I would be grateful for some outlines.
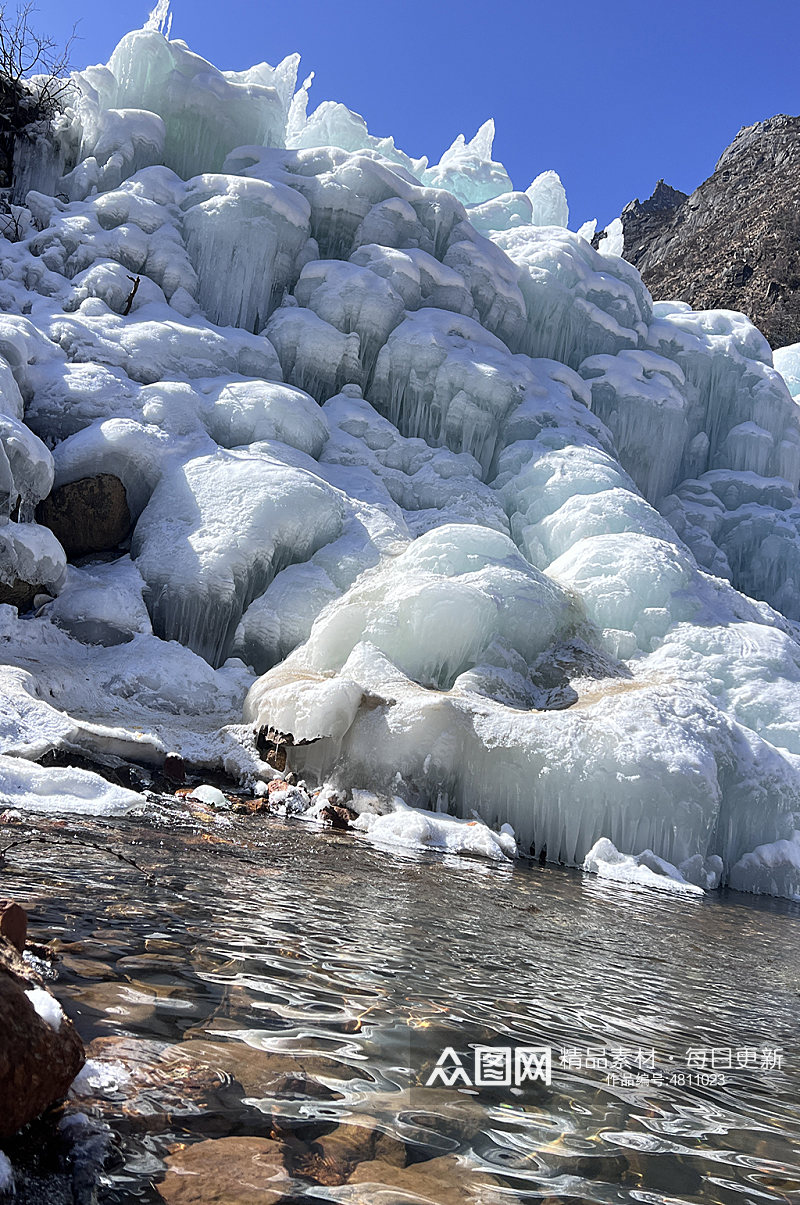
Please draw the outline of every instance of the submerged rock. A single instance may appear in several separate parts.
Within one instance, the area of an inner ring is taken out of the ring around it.
[[[253,1048],[242,1042],[219,1042],[200,1037],[187,1040],[173,1047],[166,1058],[177,1065],[202,1066],[232,1077],[242,1086],[248,1096],[296,1096],[331,1097],[336,1095],[335,1085],[358,1077],[359,1069],[330,1056],[320,1054],[296,1055],[289,1051],[272,1052]]]
[[[164,1181],[156,1186],[161,1198],[170,1205],[271,1205],[285,1200],[287,1191],[291,1188],[291,1180],[286,1169],[284,1143],[257,1137],[227,1137],[202,1141],[188,1147],[176,1146],[167,1160],[167,1172]]]
[[[341,1124],[330,1132],[319,1137],[309,1145],[305,1154],[296,1164],[295,1171],[321,1185],[333,1186],[345,1183],[360,1164],[378,1160],[394,1167],[405,1167],[408,1161],[406,1144],[379,1129],[374,1119],[360,1115],[358,1124]]]
[[[470,1202],[489,1202],[485,1189],[492,1181],[478,1174],[456,1155],[449,1154],[405,1167],[393,1165],[382,1157],[359,1164],[347,1183],[360,1188],[346,1198],[351,1205],[372,1205],[381,1200],[400,1200],[438,1205],[465,1205]]]

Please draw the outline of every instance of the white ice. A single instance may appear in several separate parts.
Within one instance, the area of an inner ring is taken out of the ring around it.
[[[113,1095],[119,1092],[120,1088],[130,1083],[131,1074],[122,1061],[113,1059],[88,1059],[70,1086],[70,1092],[79,1096],[105,1094]]]
[[[0,581],[33,586],[38,599],[25,615],[0,606],[0,798],[21,806],[116,811],[143,804],[86,771],[44,771],[34,760],[63,749],[113,765],[130,758],[158,768],[168,751],[251,784],[271,778],[253,739],[260,726],[287,734],[290,767],[307,778],[402,801],[376,828],[474,834],[473,810],[495,834],[511,823],[521,850],[579,866],[602,837],[636,860],[637,873],[669,864],[690,884],[798,894],[794,833],[800,830],[800,413],[786,382],[800,394],[797,349],[775,353],[743,315],[654,300],[621,252],[619,222],[592,248],[593,222],[572,233],[562,182],[549,168],[519,192],[494,156],[492,121],[429,164],[370,132],[362,116],[329,99],[309,113],[310,76],[297,88],[298,56],[224,73],[168,36],[163,4],[145,29],[126,35],[107,64],[76,73],[54,130],[18,153],[14,203],[20,238],[0,241]],[[37,503],[50,489],[101,472],[121,478],[134,526],[129,546],[70,566],[55,538],[35,523]]]
[[[92,772],[74,768],[43,768],[23,758],[0,755],[0,804],[20,806],[33,812],[85,812],[93,815],[123,813],[144,803],[143,797],[136,793],[113,785]]]
[[[193,788],[191,793],[193,798],[216,808],[228,808],[230,804],[223,792],[217,788],[209,784],[202,784]]]
[[[15,1193],[15,1179],[13,1167],[10,1161],[4,1152],[0,1151],[0,1193],[12,1195]]]
[[[38,1015],[51,1029],[58,1032],[65,1015],[59,1003],[51,993],[41,988],[34,988],[24,992]]]
[[[800,830],[795,830],[789,838],[758,846],[746,854],[730,869],[730,885],[741,890],[765,894],[783,896],[800,902]]]
[[[372,844],[389,851],[420,850],[430,849],[450,854],[468,855],[502,861],[516,857],[516,843],[510,826],[505,826],[502,832],[494,832],[478,818],[465,819],[409,807],[400,799],[394,799],[391,810],[380,814],[367,810],[362,811],[353,824],[354,829],[364,833]]]
[[[583,863],[584,871],[595,874],[601,879],[628,886],[643,887],[685,895],[703,895],[702,887],[687,881],[678,868],[660,858],[648,849],[637,855],[623,854],[606,838],[600,838],[588,852]]]

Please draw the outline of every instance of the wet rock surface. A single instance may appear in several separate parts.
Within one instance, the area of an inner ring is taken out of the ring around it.
[[[800,117],[780,115],[742,129],[717,162],[714,173],[688,197],[660,182],[653,196],[645,202],[634,201],[623,210],[624,256],[638,268],[655,300],[684,300],[696,309],[721,308],[742,311],[761,329],[774,349],[800,340]]]
[[[24,951],[27,937],[27,914],[21,906],[13,901],[0,900],[0,937],[5,938],[21,955]]]
[[[357,817],[357,813],[350,808],[342,805],[334,804],[329,804],[320,811],[320,819],[334,828],[342,830],[349,828],[353,822]]]
[[[16,944],[6,936],[0,936],[0,1138],[11,1136],[38,1117],[48,1108],[65,1097],[71,1084],[84,1062],[83,1044],[72,1022],[62,1014],[60,1008],[39,975],[22,958]],[[14,939],[24,939],[21,921],[13,905],[6,905],[3,915]]]
[[[157,1186],[160,1196],[170,1205],[275,1205],[286,1200],[292,1184],[285,1165],[286,1150],[283,1143],[256,1137],[229,1137],[204,1141],[172,1152],[166,1160],[167,1172],[163,1181]]]
[[[404,1167],[398,1167],[380,1158],[359,1163],[347,1184],[358,1186],[358,1191],[348,1197],[352,1205],[376,1205],[381,1201],[402,1200],[414,1205],[424,1202],[433,1205],[464,1205],[468,1203],[491,1200],[485,1195],[488,1182],[476,1176],[474,1171],[455,1155],[447,1155]],[[390,1188],[398,1190],[396,1194],[389,1193]]]

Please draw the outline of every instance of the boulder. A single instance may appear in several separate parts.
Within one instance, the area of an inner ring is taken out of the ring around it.
[[[28,583],[17,577],[8,583],[0,581],[0,604],[7,604],[17,607],[20,612],[28,611],[33,604],[35,598],[41,591],[41,585]]]
[[[23,960],[15,945],[5,937],[0,936],[0,1138],[9,1137],[64,1097],[85,1061],[83,1044],[71,1021],[64,1016],[55,998]],[[19,935],[19,925],[17,917],[13,931]]]
[[[0,935],[13,945],[20,954],[24,951],[27,935],[27,912],[17,903],[12,901],[0,900]]]
[[[103,473],[96,476],[83,478],[57,487],[37,506],[36,517],[38,522],[51,529],[71,558],[116,548],[129,534],[132,523],[125,488],[121,480],[112,474]]]

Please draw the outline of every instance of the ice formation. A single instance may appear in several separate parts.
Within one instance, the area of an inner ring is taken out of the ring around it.
[[[585,871],[596,874],[600,879],[627,886],[641,887],[687,895],[703,895],[704,888],[683,873],[683,868],[678,868],[648,850],[636,855],[623,854],[606,838],[600,838],[586,855],[583,865]],[[717,883],[714,870],[708,871],[702,868],[705,886],[714,887]],[[689,875],[696,869],[690,858],[684,865]]]
[[[410,807],[398,799],[394,799],[391,811],[381,813],[373,808],[366,808],[359,814],[353,826],[356,831],[363,832],[373,845],[396,852],[434,850],[453,855],[479,857],[501,862],[515,857],[517,851],[513,831],[507,824],[500,832],[494,832],[478,818],[467,819]]]
[[[0,1151],[0,1193],[4,1193],[10,1195],[14,1195],[15,1189],[15,1179],[13,1167],[10,1161],[3,1151]]]
[[[33,988],[24,993],[34,1008],[38,1016],[52,1029],[56,1032],[60,1030],[62,1021],[65,1015],[59,1003],[51,993],[41,988]]]
[[[3,240],[0,288],[0,583],[36,585],[34,610],[0,606],[0,799],[25,806],[123,810],[143,802],[86,771],[45,771],[35,761],[54,748],[157,765],[170,749],[251,783],[271,777],[254,737],[260,729],[287,744],[291,767],[308,778],[401,800],[391,813],[365,822],[372,836],[449,847],[475,835],[505,851],[502,825],[512,824],[520,849],[576,865],[593,860],[692,884],[800,895],[800,760],[800,424],[797,407],[762,337],[741,315],[652,300],[634,268],[620,258],[616,227],[593,250],[591,222],[572,233],[562,182],[548,170],[519,192],[493,156],[493,123],[457,140],[433,167],[369,132],[364,118],[331,101],[308,113],[311,76],[297,89],[298,57],[223,73],[168,36],[163,2],[145,29],[125,36],[108,63],[76,74],[54,132],[19,151],[13,198],[20,238]],[[129,550],[70,566],[54,535],[35,523],[36,505],[55,486],[107,472],[123,481],[134,526]],[[800,393],[800,356],[787,349],[775,361]],[[420,819],[407,805],[425,805],[441,815]]]

